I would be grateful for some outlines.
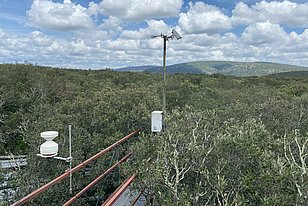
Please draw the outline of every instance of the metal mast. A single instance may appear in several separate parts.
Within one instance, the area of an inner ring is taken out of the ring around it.
[[[152,36],[152,38],[154,38],[161,37],[163,40],[163,92],[162,96],[163,100],[162,99],[163,108],[162,110],[164,115],[166,115],[166,78],[167,74],[166,69],[166,54],[167,50],[166,45],[167,47],[167,41],[170,39],[174,39],[178,40],[182,38],[175,29],[172,29],[172,33],[169,35],[165,35],[161,34],[161,35]]]

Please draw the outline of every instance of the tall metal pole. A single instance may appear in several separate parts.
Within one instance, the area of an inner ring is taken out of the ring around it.
[[[172,34],[167,35],[163,35],[161,32],[161,35],[152,35],[151,38],[156,38],[158,37],[163,38],[164,42],[163,49],[163,86],[162,103],[162,109],[163,115],[162,117],[163,129],[164,131],[166,127],[165,122],[165,118],[167,113],[166,98],[166,88],[167,84],[166,79],[167,75],[166,66],[166,45],[168,40],[171,39],[176,39],[178,40],[182,38],[175,29],[172,29]]]
[[[168,39],[168,38],[165,34],[163,37],[164,41],[163,56],[163,116],[167,115],[166,114],[166,43]]]
[[[70,183],[69,190],[70,194],[72,194],[72,149],[71,134],[71,125],[69,125],[69,159],[70,157],[69,162],[69,179]]]

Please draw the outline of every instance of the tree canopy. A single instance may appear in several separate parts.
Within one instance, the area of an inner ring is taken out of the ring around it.
[[[43,139],[39,136],[41,131],[56,130],[60,133],[58,140],[61,156],[68,156],[67,127],[70,123],[73,127],[73,150],[74,164],[81,162],[135,129],[142,129],[142,135],[117,149],[120,156],[128,150],[135,151],[132,159],[88,192],[76,205],[92,204],[87,197],[97,197],[98,202],[108,196],[121,180],[136,171],[138,175],[138,183],[134,186],[140,189],[146,187],[150,205],[305,205],[308,201],[308,148],[308,79],[270,76],[258,77],[229,77],[221,75],[210,75],[176,74],[167,76],[167,101],[166,128],[163,133],[154,135],[150,131],[150,115],[153,110],[161,110],[162,78],[160,74],[121,72],[116,72],[108,69],[95,71],[52,68],[28,65],[16,65],[6,64],[0,66],[0,154],[28,154],[28,166],[23,169],[13,171],[16,175],[14,186],[19,188],[16,200],[62,173],[68,167],[65,163],[54,160],[47,161],[36,156]],[[112,163],[116,155],[111,152],[74,176],[74,191],[79,191]],[[69,196],[66,191],[68,180],[32,201],[30,205],[58,205],[65,202]]]

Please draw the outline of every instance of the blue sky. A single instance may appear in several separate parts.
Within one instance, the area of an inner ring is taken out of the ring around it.
[[[174,27],[183,37],[180,41],[172,40],[168,42],[168,53],[167,64],[173,64],[192,61],[222,60],[229,61],[263,61],[308,66],[308,0],[279,0],[275,1],[255,0],[209,0],[205,1],[163,0],[90,0],[0,0],[0,63],[28,62],[41,65],[86,69],[113,68],[141,65],[160,65],[162,57],[162,39],[151,39],[150,36],[162,33],[169,34]]]

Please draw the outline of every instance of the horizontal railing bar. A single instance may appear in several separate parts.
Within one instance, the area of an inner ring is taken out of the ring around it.
[[[48,189],[52,186],[56,184],[64,179],[70,175],[70,171],[68,170],[66,170],[63,174],[54,179],[48,183],[37,189],[31,193],[24,197],[18,201],[12,204],[11,206],[18,206],[23,204],[29,201],[35,197],[42,193]],[[105,149],[96,154],[90,158],[81,163],[73,168],[72,167],[71,173],[73,173],[79,170],[94,160],[108,152],[117,146],[124,142],[128,139],[132,137],[136,134],[139,133],[140,130],[136,130],[108,147]]]
[[[115,168],[120,164],[127,160],[132,154],[132,152],[131,152],[125,156],[119,161],[111,167],[106,170],[106,171],[94,180],[78,193],[68,201],[64,204],[63,205],[63,206],[67,206],[72,204],[72,203],[86,192],[97,183],[104,177],[108,174]]]
[[[135,173],[134,175],[133,175],[124,181],[116,190],[101,206],[112,206],[116,201],[128,187],[136,177]]]

